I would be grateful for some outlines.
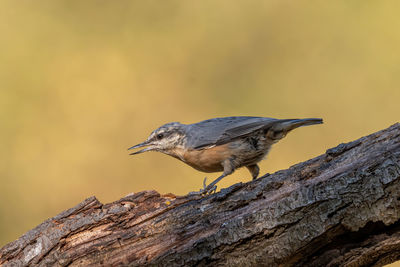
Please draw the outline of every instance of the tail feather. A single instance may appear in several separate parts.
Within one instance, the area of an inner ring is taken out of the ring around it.
[[[299,127],[312,125],[317,124],[321,124],[323,123],[323,119],[319,118],[307,118],[305,119],[291,119],[281,120],[276,123],[273,127],[274,132],[275,131],[283,131],[288,132],[294,129]]]

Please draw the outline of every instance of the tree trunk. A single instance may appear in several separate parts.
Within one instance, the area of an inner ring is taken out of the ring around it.
[[[328,150],[322,155],[289,168],[244,184],[238,183],[217,193],[203,197],[189,196],[161,195],[154,191],[146,191],[132,194],[110,204],[102,204],[94,197],[89,198],[76,206],[44,222],[15,241],[0,249],[0,265],[9,266],[116,266],[120,265],[137,266],[192,266],[196,265],[239,266],[379,266],[400,260],[400,124],[395,124],[387,129]]]

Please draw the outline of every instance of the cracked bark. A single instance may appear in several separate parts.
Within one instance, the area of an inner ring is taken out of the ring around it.
[[[15,241],[0,249],[0,266],[115,266],[119,265],[138,266],[146,265],[155,266],[207,265],[274,266],[379,266],[400,260],[400,124],[395,124],[387,129],[328,150],[322,155],[289,168],[244,184],[240,183],[203,198],[192,196],[161,195],[154,191],[146,191],[129,195],[113,203],[102,204],[94,197],[88,198],[76,206],[44,222]]]

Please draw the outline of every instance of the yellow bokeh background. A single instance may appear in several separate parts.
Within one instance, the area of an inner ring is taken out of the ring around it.
[[[104,203],[116,200],[131,192],[154,189],[162,193],[182,194],[199,189],[206,175],[210,181],[220,175],[201,173],[168,156],[156,153],[128,156],[127,148],[144,140],[151,131],[168,121],[191,123],[214,117],[245,115],[287,118],[322,117],[326,124],[298,129],[274,146],[266,161],[260,164],[262,174],[285,168],[323,153],[326,149],[387,127],[399,121],[400,79],[400,1],[289,1],[285,0],[253,1],[21,1],[2,0],[0,7],[0,246],[15,239],[41,222],[93,195]],[[251,180],[247,170],[241,170],[219,182],[219,188]]]

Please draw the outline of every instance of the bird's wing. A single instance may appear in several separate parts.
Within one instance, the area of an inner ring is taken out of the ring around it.
[[[258,130],[268,128],[276,122],[281,120],[272,118],[258,117],[228,117],[224,118],[218,118],[212,119],[189,125],[187,129],[187,146],[194,149],[200,149],[209,146],[225,144],[235,139],[246,136]]]

